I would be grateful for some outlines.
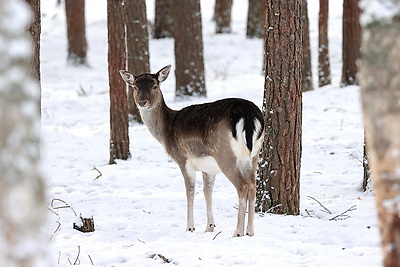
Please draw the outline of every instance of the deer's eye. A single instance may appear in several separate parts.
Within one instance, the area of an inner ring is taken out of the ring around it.
[[[158,86],[157,85],[153,85],[152,89],[155,90],[157,90]]]

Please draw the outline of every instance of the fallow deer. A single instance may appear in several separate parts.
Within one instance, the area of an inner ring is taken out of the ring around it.
[[[152,135],[165,147],[166,151],[178,165],[183,175],[186,189],[187,205],[187,231],[194,231],[193,205],[195,188],[196,171],[201,171],[203,175],[203,189],[205,197],[207,213],[207,219],[206,232],[212,232],[215,226],[212,208],[212,193],[216,174],[222,172],[231,182],[237,190],[238,198],[238,212],[237,225],[233,236],[244,236],[246,210],[248,206],[248,222],[246,230],[247,235],[254,236],[254,210],[256,190],[256,184],[255,173],[264,133],[264,123],[261,111],[254,103],[240,98],[228,98],[209,103],[188,106],[180,110],[172,110],[166,104],[159,86],[168,76],[171,68],[169,64],[154,74],[147,73],[139,75],[135,75],[120,69],[120,74],[125,82],[134,89],[134,100],[138,107],[143,120]]]

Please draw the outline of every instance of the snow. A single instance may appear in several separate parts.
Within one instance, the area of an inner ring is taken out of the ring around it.
[[[360,3],[360,7],[363,11],[361,15],[361,24],[365,26],[374,21],[379,21],[383,22],[390,23],[393,17],[400,14],[400,7],[398,1],[394,0],[385,1],[381,0],[361,0]]]
[[[52,246],[51,254],[56,264],[69,266],[78,257],[81,266],[113,266],[156,266],[168,260],[174,265],[191,266],[380,266],[382,259],[373,190],[360,191],[363,173],[362,162],[363,127],[358,86],[339,88],[341,69],[341,2],[331,1],[329,26],[332,85],[303,94],[303,151],[301,173],[301,216],[255,214],[255,237],[232,238],[237,216],[237,196],[233,186],[222,174],[217,176],[213,195],[214,215],[217,227],[214,233],[205,233],[206,211],[200,174],[197,178],[194,211],[196,232],[186,232],[186,203],[183,179],[177,165],[169,159],[163,148],[143,125],[131,124],[129,128],[132,159],[125,161],[117,161],[117,165],[108,165],[109,149],[109,104],[107,62],[106,1],[86,0],[86,6],[89,67],[75,67],[67,64],[65,17],[63,7],[57,7],[55,1],[42,1],[42,45],[41,49],[42,77],[42,167],[46,177],[48,204],[53,199],[61,199],[73,208],[60,208],[48,213],[48,233]],[[241,97],[251,100],[261,107],[264,79],[262,72],[263,40],[245,39],[247,1],[235,1],[233,9],[232,34],[215,35],[212,20],[213,2],[202,0],[204,50],[208,98],[197,98],[175,101],[175,80],[173,72],[161,86],[168,106],[177,109],[192,104],[228,97]],[[169,64],[175,65],[173,39],[157,40],[150,39],[150,67],[154,73]],[[317,85],[317,42],[318,0],[309,0],[310,30],[314,80]],[[72,229],[72,225],[80,214],[86,218],[93,216],[96,230],[91,233],[82,233]],[[154,17],[154,1],[147,1],[148,18]],[[54,201],[53,208],[67,205],[59,201]]]

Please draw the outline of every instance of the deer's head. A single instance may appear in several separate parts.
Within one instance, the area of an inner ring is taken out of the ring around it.
[[[160,88],[160,83],[164,81],[168,76],[172,65],[168,65],[156,73],[154,74],[147,73],[138,75],[135,75],[127,71],[123,70],[119,71],[121,76],[126,83],[133,88],[133,93],[135,102],[138,108],[151,109],[158,105],[158,104],[162,98],[162,94]]]

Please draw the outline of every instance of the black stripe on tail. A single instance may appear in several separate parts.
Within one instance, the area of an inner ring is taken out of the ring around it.
[[[243,130],[245,133],[246,144],[249,150],[252,151],[253,145],[253,134],[255,130],[255,120],[259,121],[261,125],[260,131],[257,138],[260,138],[264,128],[264,122],[262,114],[258,107],[251,102],[245,101],[239,104],[231,116],[231,127],[233,136],[236,140],[237,134],[236,126],[240,119],[244,118],[244,125]]]

